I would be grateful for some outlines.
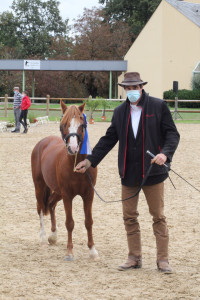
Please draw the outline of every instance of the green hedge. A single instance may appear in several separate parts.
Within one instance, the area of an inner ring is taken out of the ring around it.
[[[178,91],[178,99],[181,100],[200,100],[200,89],[188,90],[184,89]],[[178,107],[187,108],[200,108],[200,103],[193,103],[185,102],[183,103],[178,103]],[[163,97],[165,100],[170,99],[175,99],[176,95],[173,91],[174,90],[168,90],[170,91],[166,91],[163,93]],[[170,101],[169,106],[173,107],[174,106],[174,102],[171,102]]]

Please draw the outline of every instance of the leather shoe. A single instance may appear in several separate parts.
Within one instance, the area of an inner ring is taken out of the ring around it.
[[[161,261],[157,261],[157,265],[158,271],[159,271],[166,274],[171,274],[172,272],[172,270],[170,266],[168,261],[164,260],[159,260]]]
[[[122,265],[121,264],[118,268],[119,271],[125,271],[131,269],[138,269],[142,267],[142,261],[141,257],[128,257],[127,261]]]
[[[23,133],[24,134],[28,132],[28,128],[26,127],[25,126]]]

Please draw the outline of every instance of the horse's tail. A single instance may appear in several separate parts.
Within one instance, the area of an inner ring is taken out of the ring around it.
[[[47,185],[45,188],[43,199],[42,212],[43,210],[44,215],[48,215],[49,211],[49,201],[50,193],[50,189]]]

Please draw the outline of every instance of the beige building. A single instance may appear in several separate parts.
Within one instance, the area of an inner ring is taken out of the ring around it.
[[[145,86],[145,89],[150,95],[161,98],[163,97],[163,92],[172,88],[174,80],[179,82],[179,89],[191,89],[191,83],[193,71],[200,60],[200,0],[190,0],[186,1],[172,0],[163,0],[160,4],[127,53],[124,58],[128,63],[127,71],[138,71],[141,75],[142,80],[148,81],[148,85]],[[118,92],[119,97],[126,98],[125,93],[121,87],[119,87]],[[121,82],[123,78],[123,74],[118,78],[118,82]]]

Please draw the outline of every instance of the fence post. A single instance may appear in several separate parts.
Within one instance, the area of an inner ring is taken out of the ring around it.
[[[5,94],[5,106],[4,113],[4,117],[5,117],[9,116],[7,115],[8,101],[8,94]]]
[[[178,97],[175,97],[175,110],[174,114],[175,120],[177,120],[178,112]]]
[[[49,107],[50,99],[50,95],[47,95],[46,98],[46,103],[47,107],[46,105],[46,111],[48,117],[49,115]]]

